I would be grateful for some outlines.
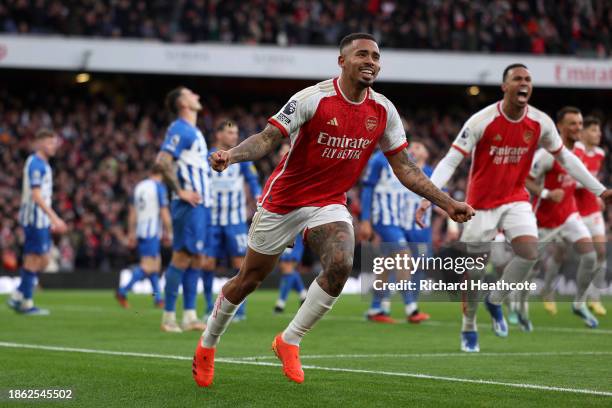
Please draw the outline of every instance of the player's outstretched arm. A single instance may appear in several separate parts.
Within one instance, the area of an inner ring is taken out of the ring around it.
[[[196,192],[181,189],[178,179],[173,167],[174,160],[171,154],[161,150],[156,159],[156,164],[161,169],[163,180],[172,191],[176,192],[179,197],[182,200],[187,202],[194,206],[198,205],[201,201],[200,195]]]
[[[230,165],[236,163],[247,161],[255,161],[260,159],[272,151],[280,143],[283,138],[281,131],[273,125],[268,124],[262,132],[250,136],[237,146],[227,151],[217,151],[210,155],[210,163],[212,168],[217,171],[222,171]]]
[[[128,247],[133,249],[136,245],[136,234],[137,218],[136,211],[134,205],[130,205],[128,215]]]
[[[555,157],[562,167],[585,188],[601,198],[606,204],[612,204],[612,190],[605,187],[588,171],[580,159],[573,153],[566,148],[564,146],[559,153]]]
[[[474,210],[467,204],[455,201],[447,194],[443,192],[431,182],[414,162],[409,158],[408,151],[405,149],[387,158],[395,174],[403,185],[436,205],[446,211],[453,220],[459,222],[467,222],[474,214]]]

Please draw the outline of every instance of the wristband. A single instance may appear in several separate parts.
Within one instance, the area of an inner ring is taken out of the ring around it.
[[[547,199],[549,197],[550,193],[550,191],[548,189],[544,188],[539,195],[540,198]]]

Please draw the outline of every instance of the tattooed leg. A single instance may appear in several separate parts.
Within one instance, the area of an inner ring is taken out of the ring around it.
[[[314,228],[308,232],[308,245],[320,256],[323,267],[323,272],[311,285],[308,291],[306,299],[289,325],[282,334],[283,341],[289,344],[298,345],[303,337],[332,307],[343,288],[352,268],[354,245],[354,235],[352,225],[344,222],[334,222]]]
[[[321,263],[323,267],[323,271],[317,279],[319,286],[327,293],[332,296],[337,297],[341,292],[352,269],[353,263],[353,257],[355,245],[353,227],[349,224],[345,222],[335,222],[316,227],[308,232],[308,245],[320,258]]]

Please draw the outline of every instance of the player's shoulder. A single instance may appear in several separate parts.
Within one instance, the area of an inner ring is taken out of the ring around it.
[[[48,163],[35,153],[34,153],[27,157],[27,159],[25,165],[29,168],[44,170],[47,169]]]
[[[573,150],[575,151],[586,151],[586,146],[580,141],[578,141],[574,143]]]
[[[531,105],[528,105],[527,110],[527,118],[528,118],[541,124],[541,125],[552,126],[554,127],[554,122],[550,116],[541,110]]]
[[[305,88],[301,90],[294,95],[292,99],[299,103],[328,96],[334,96],[336,92],[333,79],[327,79],[329,80],[322,81],[311,86]]]
[[[597,145],[594,149],[594,151],[596,154],[596,155],[604,157],[606,156],[606,154],[605,150],[598,146]]]
[[[485,126],[501,115],[499,108],[499,102],[496,102],[485,107],[474,113],[465,123],[472,129]]]
[[[376,91],[372,88],[370,88],[368,98],[378,104],[382,105],[385,109],[389,110],[390,108],[394,108],[394,106],[392,102],[384,95],[383,94]]]
[[[178,118],[169,124],[168,129],[168,133],[182,135],[194,135],[197,129],[181,118]]]

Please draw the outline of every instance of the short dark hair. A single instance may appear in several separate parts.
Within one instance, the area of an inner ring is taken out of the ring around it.
[[[352,33],[345,36],[340,42],[339,47],[340,53],[341,53],[343,49],[352,43],[352,41],[360,39],[365,39],[370,40],[376,42],[376,40],[374,36],[368,33],[362,32],[358,32],[360,33]]]
[[[502,78],[502,82],[505,82],[507,76],[510,70],[514,69],[515,68],[523,68],[528,69],[527,66],[521,63],[514,63],[509,65],[504,69]]]
[[[565,106],[558,111],[556,115],[556,122],[559,123],[564,119],[566,115],[571,113],[574,114],[581,114],[581,112],[579,108],[572,106]]]
[[[216,131],[223,131],[225,128],[230,127],[234,127],[238,125],[233,121],[230,119],[225,119],[221,121],[217,127]]]
[[[160,163],[156,163],[152,166],[151,170],[151,174],[154,175],[163,175],[163,167]]]
[[[35,140],[39,140],[52,137],[55,137],[56,134],[52,129],[48,128],[40,128],[35,134]]]
[[[601,126],[601,121],[598,117],[590,115],[588,116],[586,116],[583,121],[583,128],[585,129],[593,125],[600,126]]]
[[[166,107],[169,111],[175,115],[179,114],[178,113],[178,109],[177,102],[181,95],[184,88],[184,86],[178,86],[172,90],[166,95],[165,102]]]

